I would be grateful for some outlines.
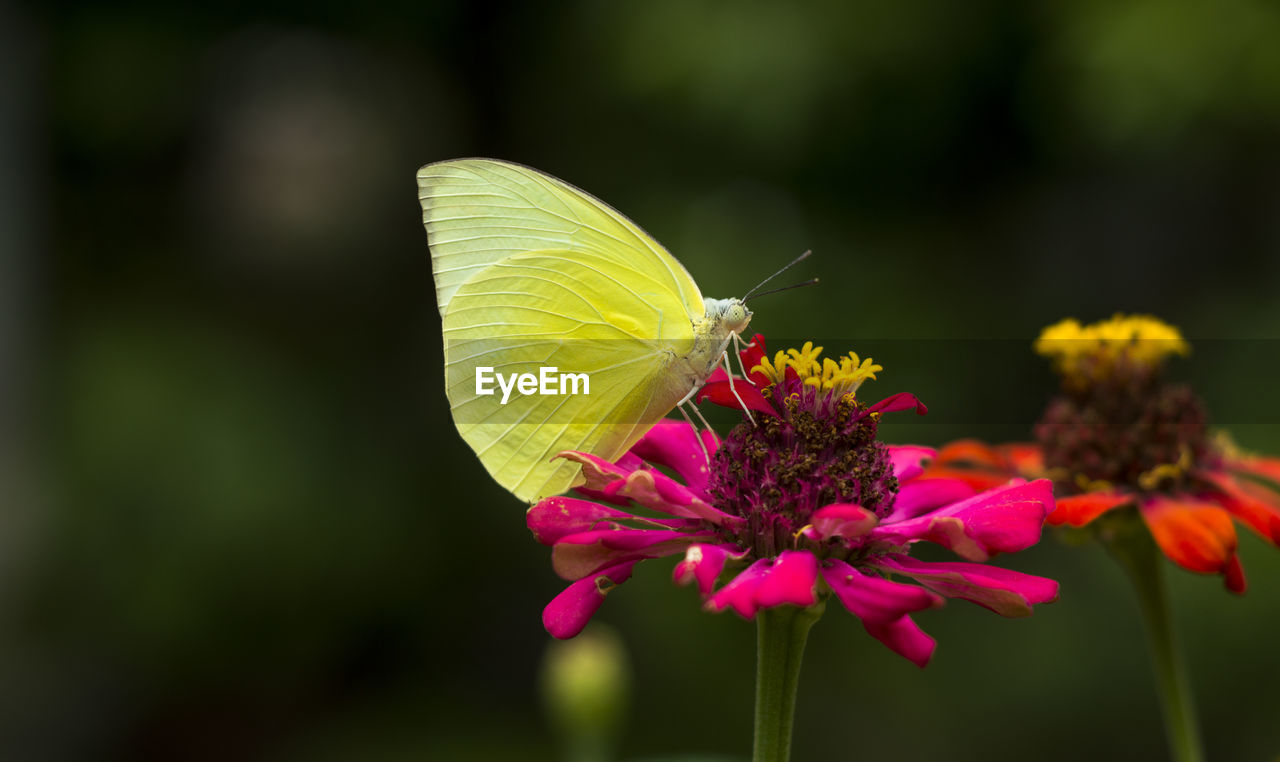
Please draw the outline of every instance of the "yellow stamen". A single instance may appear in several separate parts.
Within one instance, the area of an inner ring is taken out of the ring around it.
[[[1117,314],[1110,319],[1082,326],[1076,319],[1067,319],[1045,328],[1033,346],[1036,352],[1053,359],[1055,368],[1072,382],[1081,383],[1103,380],[1112,376],[1118,367],[1154,369],[1169,355],[1186,356],[1191,350],[1178,329],[1151,316]]]
[[[759,363],[751,369],[751,373],[762,373],[773,385],[785,379],[787,368],[791,368],[804,385],[840,396],[854,395],[863,382],[875,379],[877,373],[883,370],[883,366],[874,363],[871,358],[862,359],[854,351],[836,360],[821,357],[822,347],[807,341],[801,349],[790,349],[784,352],[777,352],[773,358],[762,357]]]
[[[1111,490],[1113,486],[1109,481],[1103,480],[1092,480],[1082,473],[1075,473],[1075,480],[1076,484],[1083,492],[1101,492]]]
[[[1176,482],[1191,468],[1191,455],[1189,449],[1183,448],[1176,463],[1165,463],[1159,464],[1139,475],[1137,479],[1139,487],[1144,490],[1151,491],[1157,489],[1162,481]]]

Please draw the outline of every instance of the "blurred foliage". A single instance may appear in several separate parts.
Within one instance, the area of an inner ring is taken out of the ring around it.
[[[538,661],[547,643],[538,612],[562,585],[523,525],[522,506],[492,483],[453,431],[441,386],[439,326],[413,174],[425,162],[472,154],[514,159],[563,177],[623,209],[677,254],[711,296],[741,293],[805,248],[822,286],[762,299],[753,325],[777,342],[822,337],[830,350],[871,353],[888,368],[865,393],[920,392],[940,422],[886,422],[886,438],[936,443],[955,436],[1023,437],[1053,381],[1028,348],[1039,327],[1068,315],[1091,321],[1119,310],[1156,313],[1212,347],[1182,363],[1244,446],[1280,451],[1280,416],[1269,396],[1280,317],[1280,97],[1280,10],[1265,0],[1094,2],[762,2],[341,3],[288,0],[191,6],[63,1],[6,10],[0,146],[14,161],[0,186],[25,212],[0,218],[0,243],[16,266],[21,341],[0,346],[19,379],[4,407],[25,425],[2,473],[14,474],[0,589],[1,756],[7,759],[480,760],[557,758],[557,745],[538,700]],[[1120,570],[1096,546],[1068,547],[1051,537],[1009,565],[1062,580],[1062,601],[1013,622],[959,602],[919,617],[941,646],[924,672],[891,655],[836,608],[813,631],[799,698],[796,757],[1023,760],[1156,758],[1162,737],[1133,599]],[[635,677],[622,758],[745,757],[750,743],[755,628],[730,616],[711,617],[661,562],[642,565],[598,615],[626,639]],[[1237,600],[1213,579],[1169,573],[1211,759],[1274,757],[1280,552],[1242,530],[1241,555],[1253,589]]]

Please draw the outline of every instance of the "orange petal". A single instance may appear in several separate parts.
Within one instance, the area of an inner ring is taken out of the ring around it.
[[[999,448],[1007,463],[1024,476],[1028,478],[1034,478],[1044,475],[1045,469],[1043,451],[1038,445],[1026,443],[1003,444]]]
[[[951,467],[930,466],[916,479],[952,479],[962,481],[977,491],[981,492],[1007,483],[1013,475],[1002,471],[996,471]]]
[[[1115,508],[1135,502],[1133,496],[1115,492],[1093,492],[1080,495],[1057,499],[1055,508],[1046,519],[1046,523],[1053,525],[1061,525],[1065,524],[1075,527],[1082,527],[1095,519],[1102,514]]]
[[[1225,508],[1259,534],[1273,544],[1280,545],[1280,495],[1256,483],[1236,478],[1224,473],[1199,473],[1197,476],[1213,484],[1222,492],[1221,501]]]
[[[1247,455],[1239,457],[1225,459],[1225,466],[1232,470],[1249,474],[1269,480],[1280,485],[1280,458],[1275,458],[1252,455]]]
[[[1185,569],[1203,573],[1226,573],[1232,570],[1237,544],[1235,529],[1228,512],[1216,504],[1186,499],[1155,497],[1142,504],[1141,512],[1156,542],[1166,556]]]
[[[938,450],[935,460],[936,464],[946,464],[961,463],[972,466],[984,466],[994,469],[1006,469],[1006,461],[996,449],[978,440],[966,439],[952,442]]]

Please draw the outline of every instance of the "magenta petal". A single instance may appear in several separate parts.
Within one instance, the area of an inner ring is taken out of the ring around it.
[[[756,600],[760,607],[769,608],[786,604],[791,604],[802,608],[814,605],[817,601],[815,590],[818,577],[818,563],[816,557],[808,551],[799,551],[790,550],[781,552],[756,589]]]
[[[936,458],[936,452],[934,448],[912,445],[889,445],[888,449],[894,474],[900,483],[913,479],[924,472],[924,462]]]
[[[705,607],[710,610],[718,612],[731,608],[741,616],[747,619],[753,618],[759,609],[756,593],[767,573],[772,562],[770,559],[760,559],[744,570],[707,600]]]
[[[1013,617],[1030,616],[1032,604],[1047,603],[1057,600],[1059,584],[1053,580],[989,565],[960,562],[922,562],[903,555],[890,555],[881,558],[876,565],[887,570],[910,577],[945,596],[969,600],[1004,616]]]
[[[927,540],[947,547],[968,561],[986,561],[992,553],[1023,550],[1039,541],[1045,516],[1054,508],[1051,482],[1045,478],[1027,483],[1014,482],[989,490],[957,503],[917,517],[891,524],[883,523],[870,533],[873,538],[899,544],[905,544],[919,540]]]
[[[673,580],[680,585],[686,585],[696,580],[699,591],[704,596],[709,595],[713,589],[716,581],[729,558],[741,559],[745,556],[745,552],[732,545],[714,545],[698,543],[690,546],[686,551],[685,559],[678,563],[673,572]]]
[[[922,668],[926,667],[936,647],[936,641],[920,629],[909,616],[903,616],[888,623],[871,622],[863,619],[863,624],[868,633],[892,650]]]
[[[526,516],[527,525],[539,542],[545,545],[552,545],[562,537],[596,528],[601,523],[616,519],[634,519],[632,514],[588,501],[565,497],[552,497],[540,501],[528,510]]]
[[[911,612],[942,605],[942,598],[923,588],[894,582],[874,575],[868,575],[843,562],[829,559],[823,564],[822,575],[835,596],[855,615],[859,617],[868,633],[897,653],[922,667],[928,662],[936,645],[934,640],[919,629],[907,614]]]
[[[630,501],[625,498],[620,498],[599,488],[595,489],[585,485],[573,488],[575,492],[592,500],[602,501],[623,506],[629,505]],[[613,465],[618,474],[626,474],[644,467],[644,461],[637,455],[629,451],[621,456]],[[609,484],[606,480],[603,484]],[[597,487],[602,486],[598,482]]]
[[[810,519],[811,526],[805,530],[805,536],[810,539],[819,541],[832,537],[842,537],[850,540],[863,536],[879,522],[876,515],[867,509],[855,504],[833,504],[823,507],[814,512]]]
[[[896,523],[962,500],[974,496],[975,490],[965,482],[957,479],[938,478],[912,481],[901,485],[892,505],[892,510],[885,519],[885,523]]]
[[[555,597],[544,609],[542,618],[545,629],[554,637],[561,639],[571,638],[578,635],[603,602],[604,598],[612,588],[625,582],[630,576],[637,560],[612,566],[588,577],[575,582]]]
[[[868,413],[882,413],[895,412],[914,408],[919,416],[927,413],[927,407],[912,394],[904,392],[890,396],[868,407]]]
[[[651,463],[669,467],[675,471],[687,485],[705,499],[705,489],[709,474],[707,454],[714,454],[719,444],[714,432],[707,431],[699,432],[686,422],[664,420],[651,428],[631,449],[631,453]],[[705,452],[698,440],[700,435],[706,447]]]
[[[939,596],[921,587],[895,582],[878,576],[865,573],[840,560],[828,559],[822,566],[822,575],[834,594],[849,611],[863,620],[885,623],[895,620],[909,613],[942,605],[943,601]]]
[[[626,479],[613,483],[608,490],[620,495],[624,495],[649,508],[683,518],[696,518],[705,520],[717,525],[734,524],[741,520],[715,508],[692,491],[659,471],[642,470],[631,473]]]
[[[586,577],[605,567],[628,559],[653,558],[680,553],[690,544],[714,536],[709,533],[693,533],[671,530],[617,528],[588,531],[565,536],[554,545],[552,551],[552,565],[555,572],[564,579],[574,580]]]
[[[610,485],[632,473],[635,469],[624,467],[597,456],[587,453],[572,451],[564,451],[555,456],[579,463],[582,467],[581,473],[585,480],[583,487],[587,490],[608,492]]]

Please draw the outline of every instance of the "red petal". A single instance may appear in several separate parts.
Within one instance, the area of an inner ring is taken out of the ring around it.
[[[1082,527],[1104,513],[1121,506],[1135,502],[1133,496],[1120,493],[1106,492],[1094,492],[1085,494],[1057,499],[1055,508],[1046,519],[1047,523],[1054,525],[1066,524],[1075,527]]]
[[[777,417],[779,415],[754,386],[740,379],[733,383],[732,388],[728,379],[704,384],[696,396],[696,402],[707,400],[719,405],[735,409],[741,409],[738,399],[739,396],[748,409]]]
[[[927,407],[921,402],[913,394],[902,392],[890,396],[870,406],[867,412],[874,413],[880,413],[895,412],[914,408],[919,416],[927,413]]]
[[[1242,594],[1246,591],[1247,583],[1242,567],[1237,556],[1233,555],[1229,561],[1227,567],[1224,572],[1224,583],[1228,590],[1237,594]]]

